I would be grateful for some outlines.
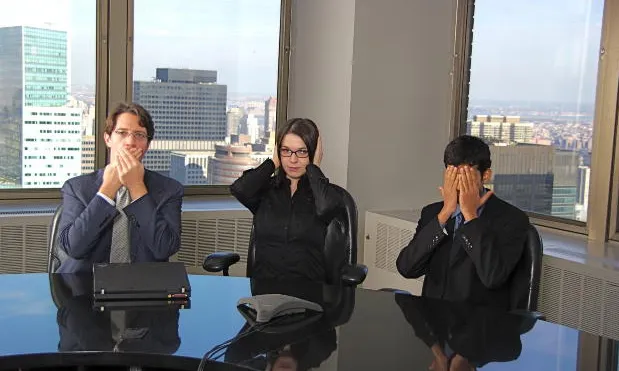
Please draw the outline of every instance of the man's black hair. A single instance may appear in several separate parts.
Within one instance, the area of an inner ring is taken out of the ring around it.
[[[491,156],[489,146],[480,138],[468,135],[463,135],[456,138],[447,145],[444,152],[444,164],[446,168],[449,165],[457,166],[464,165],[476,166],[482,175],[483,173],[491,167]]]

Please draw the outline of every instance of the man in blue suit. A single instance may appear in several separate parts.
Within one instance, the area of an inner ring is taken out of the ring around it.
[[[121,103],[109,116],[106,122],[104,140],[110,151],[110,163],[104,168],[89,174],[79,176],[66,181],[62,188],[63,206],[59,227],[60,264],[57,273],[73,273],[92,270],[92,263],[113,262],[143,262],[166,261],[180,249],[181,206],[183,194],[183,186],[175,180],[145,169],[141,162],[154,136],[154,123],[149,113],[141,105]]]

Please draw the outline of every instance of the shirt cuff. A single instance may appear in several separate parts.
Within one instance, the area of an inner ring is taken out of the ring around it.
[[[442,224],[443,223],[439,223],[440,226],[442,230],[445,235],[449,235],[446,229],[446,223]]]
[[[115,206],[115,201],[111,199],[107,196],[100,192],[97,192],[97,196],[98,195],[101,197],[112,206]]]

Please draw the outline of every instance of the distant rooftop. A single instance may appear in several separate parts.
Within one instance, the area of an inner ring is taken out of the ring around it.
[[[156,68],[156,79],[162,82],[179,83],[217,83],[217,71],[213,70],[180,69],[168,68]]]

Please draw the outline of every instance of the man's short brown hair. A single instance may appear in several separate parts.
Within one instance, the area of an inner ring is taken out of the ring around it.
[[[108,116],[106,120],[105,133],[111,136],[115,129],[118,117],[124,113],[130,113],[137,116],[139,120],[140,126],[146,128],[148,140],[149,143],[154,137],[155,132],[154,123],[150,114],[145,108],[138,104],[134,103],[124,103],[124,102],[117,105],[117,106]]]

